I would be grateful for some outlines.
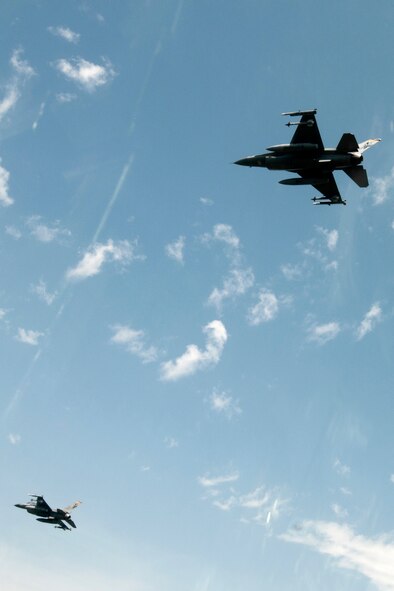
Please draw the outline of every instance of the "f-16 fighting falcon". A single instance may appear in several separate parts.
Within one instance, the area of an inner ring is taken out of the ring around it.
[[[317,109],[304,111],[289,112],[281,114],[292,117],[302,117],[298,122],[289,121],[286,126],[298,126],[289,144],[281,144],[268,147],[268,153],[248,157],[238,160],[235,164],[252,167],[264,167],[270,170],[284,170],[298,174],[302,178],[294,177],[278,181],[283,185],[311,185],[321,192],[322,196],[312,198],[313,204],[326,205],[341,204],[346,205],[346,201],[342,199],[333,174],[333,170],[342,170],[360,187],[368,187],[368,174],[361,164],[363,160],[363,153],[381,139],[370,139],[359,144],[352,133],[344,133],[336,148],[324,148],[315,116]]]
[[[81,501],[77,501],[64,509],[60,509],[52,510],[41,495],[29,495],[32,500],[25,504],[16,504],[15,506],[26,510],[27,512],[38,516],[37,521],[51,524],[60,529],[71,531],[71,528],[67,526],[71,524],[71,527],[76,528],[75,522],[71,519],[70,511],[81,505]]]

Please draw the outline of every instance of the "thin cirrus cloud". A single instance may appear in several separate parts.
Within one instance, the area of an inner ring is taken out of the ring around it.
[[[15,337],[16,340],[22,343],[27,344],[31,346],[38,346],[40,337],[44,336],[44,333],[37,331],[31,330],[27,330],[23,328],[19,328],[16,336]]]
[[[170,258],[181,264],[185,263],[184,262],[184,257],[185,237],[181,235],[180,237],[173,242],[166,245],[165,248],[166,255]]]
[[[216,365],[220,361],[224,346],[228,338],[227,330],[222,322],[217,319],[204,326],[203,331],[206,336],[206,347],[202,350],[194,344],[188,345],[185,352],[173,361],[171,360],[161,364],[161,369],[160,376],[162,381],[175,381],[179,379],[193,374],[199,371]]]
[[[98,88],[107,84],[115,77],[115,71],[112,65],[108,60],[104,59],[102,65],[94,63],[77,56],[70,61],[66,59],[58,59],[55,64],[56,69],[68,79],[75,83],[84,90],[90,93],[94,92]]]
[[[394,590],[394,544],[392,536],[382,535],[378,537],[370,538],[356,533],[351,526],[334,522],[316,521],[305,521],[279,537],[287,542],[301,544],[312,548],[321,554],[332,557],[339,568],[356,571],[365,577],[382,591]]]
[[[70,43],[77,44],[80,39],[80,34],[73,31],[70,28],[61,26],[49,26],[48,31],[53,35],[61,38]]]
[[[221,485],[236,482],[239,478],[239,472],[232,472],[230,473],[213,477],[206,475],[198,477],[199,484],[205,488],[214,488]]]
[[[356,331],[356,336],[357,340],[361,340],[369,333],[375,328],[376,324],[382,320],[382,311],[380,306],[378,302],[375,302],[371,307],[362,320]]]
[[[145,333],[141,330],[136,330],[130,327],[123,325],[116,325],[111,327],[114,333],[111,339],[111,342],[122,346],[126,349],[126,351],[138,357],[144,363],[150,363],[156,361],[158,357],[158,351],[156,347],[152,346],[147,346],[145,342]]]
[[[122,265],[126,265],[135,260],[142,260],[144,257],[135,254],[136,243],[125,240],[116,242],[110,239],[105,243],[96,243],[89,247],[77,265],[67,271],[66,276],[67,280],[82,280],[96,275],[100,273],[104,264],[108,262],[116,262]]]
[[[330,322],[328,323],[319,325],[315,324],[311,326],[308,330],[308,340],[311,342],[315,342],[320,345],[323,345],[328,342],[336,338],[341,331],[341,325],[337,322]]]

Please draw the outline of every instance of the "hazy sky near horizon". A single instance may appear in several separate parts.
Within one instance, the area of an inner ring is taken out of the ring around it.
[[[102,0],[5,0],[0,7],[0,252],[2,274],[0,294],[1,491],[0,570],[6,591],[108,591],[221,591],[394,590],[393,320],[394,164],[393,2],[385,0],[373,5],[365,0],[312,1]],[[334,173],[346,206],[314,207],[310,200],[317,192],[311,187],[288,187],[277,183],[291,174],[233,166],[233,161],[291,139],[282,111],[315,108],[323,143],[335,147],[344,131],[354,133],[359,141],[381,136],[382,142],[364,154],[371,186],[361,190],[343,172]],[[63,507],[80,498],[82,504],[73,515],[78,528],[69,534],[39,523],[12,505],[27,500],[28,493],[44,494],[51,507]]]

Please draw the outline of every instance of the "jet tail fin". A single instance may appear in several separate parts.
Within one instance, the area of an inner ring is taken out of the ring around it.
[[[350,133],[344,133],[341,138],[337,146],[336,150],[342,152],[355,152],[359,151],[359,146],[356,139],[354,135]]]
[[[363,166],[356,166],[343,169],[346,174],[360,187],[366,187],[369,185],[367,173]]]
[[[359,151],[362,153],[377,143],[381,141],[380,137],[375,139],[369,139],[359,144]]]

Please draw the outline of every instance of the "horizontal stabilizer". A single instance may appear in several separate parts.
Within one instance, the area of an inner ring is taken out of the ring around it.
[[[310,115],[314,115],[317,113],[317,109],[313,109],[311,110],[301,110],[289,112],[285,112],[281,114],[284,116],[295,116]]]
[[[353,166],[355,167],[345,168],[344,171],[359,187],[366,187],[369,185],[367,173],[363,166]]]
[[[344,133],[337,146],[337,151],[344,152],[357,152],[359,148],[358,144],[354,135],[350,133]]]

